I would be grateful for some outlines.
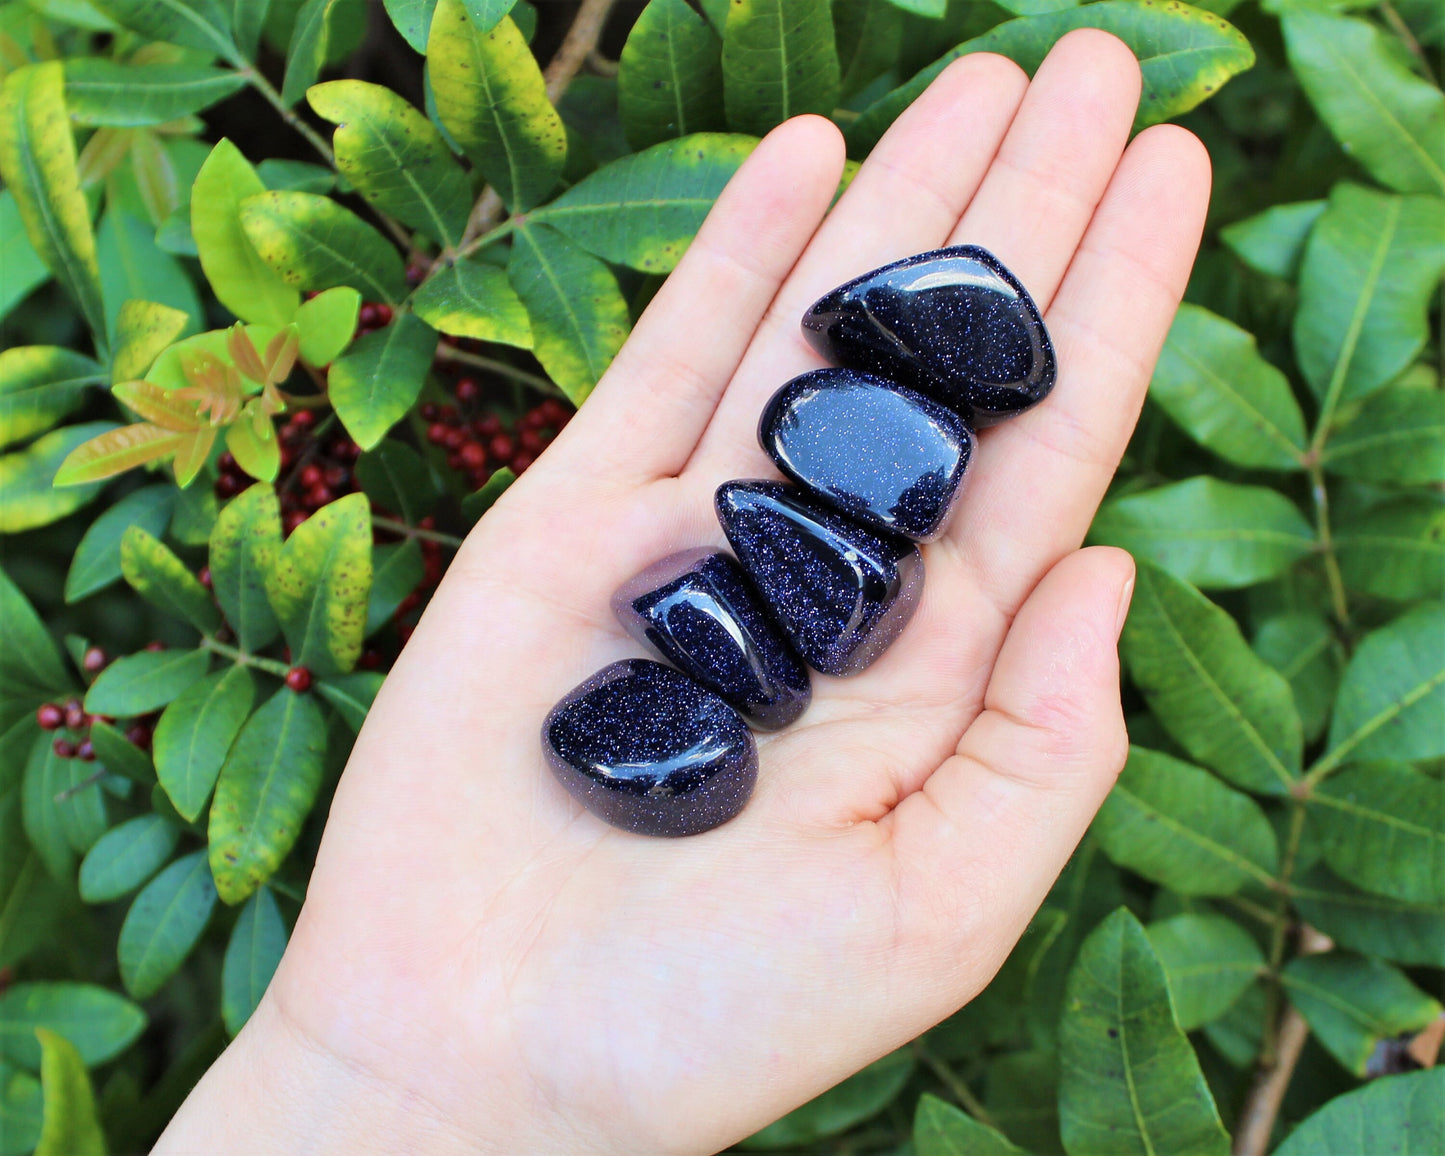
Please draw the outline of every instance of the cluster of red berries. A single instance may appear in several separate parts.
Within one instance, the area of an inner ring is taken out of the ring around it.
[[[460,405],[423,404],[421,415],[428,422],[427,441],[448,451],[447,463],[450,468],[466,473],[474,488],[483,486],[494,471],[504,466],[521,475],[571,418],[571,411],[556,399],[547,399],[521,416],[510,434],[495,413],[472,417],[462,412],[480,397],[480,389],[473,378],[462,378],[456,383],[455,394]]]
[[[288,535],[312,513],[347,493],[355,491],[354,464],[361,451],[356,442],[341,434],[324,443],[312,435],[318,421],[313,410],[303,409],[294,413],[279,428],[281,478],[277,490],[282,516],[284,533]],[[217,498],[230,499],[253,482],[230,453],[221,454],[218,463],[220,473],[214,487]]]
[[[114,718],[86,713],[81,698],[72,698],[63,703],[44,702],[36,710],[36,720],[41,729],[49,732],[66,731],[65,735],[57,734],[52,744],[54,752],[60,758],[76,758],[86,762],[94,761],[96,755],[89,731],[96,721],[113,724]],[[155,716],[149,715],[135,721],[125,732],[125,737],[141,750],[150,750]],[[81,667],[91,676],[98,674],[111,662],[109,656],[99,646],[91,646],[83,653]],[[152,643],[145,649],[156,650],[162,648],[160,643]]]

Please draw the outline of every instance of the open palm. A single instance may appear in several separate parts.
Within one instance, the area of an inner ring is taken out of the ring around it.
[[[1125,554],[1078,547],[1126,443],[1193,258],[1208,196],[1208,158],[1190,133],[1162,125],[1127,143],[1141,80],[1131,53],[1107,34],[1082,30],[1062,39],[1031,82],[1007,59],[975,54],[952,64],[893,127],[824,220],[844,160],[838,132],[822,118],[798,117],[771,133],[742,168],[579,417],[469,537],[374,707],[339,787],[301,919],[265,1002],[162,1142],[181,1152],[224,1119],[208,1150],[294,1148],[299,1134],[321,1149],[708,1152],[739,1138],[927,1028],[977,993],[1001,964],[1084,831],[1125,757],[1115,647],[1133,573]],[[683,547],[724,541],[712,511],[713,489],[727,478],[774,475],[754,432],[764,400],[789,377],[820,364],[797,327],[806,305],[837,283],[888,261],[945,244],[983,244],[1016,273],[1045,311],[1059,359],[1058,387],[1040,407],[985,434],[949,534],[925,548],[926,588],[916,617],[883,659],[855,679],[815,678],[813,705],[791,729],[761,737],[758,790],[738,819],[694,839],[652,840],[610,828],[579,807],[545,769],[538,740],[542,716],[567,690],[607,662],[640,653],[609,613],[610,592],[646,564]],[[250,1121],[225,1090],[246,1083],[270,1096],[269,1123]]]

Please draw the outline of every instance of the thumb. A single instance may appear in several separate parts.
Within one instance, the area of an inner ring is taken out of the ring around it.
[[[1122,550],[1100,547],[1078,550],[1056,564],[1021,607],[1001,648],[985,697],[984,710],[964,734],[955,754],[892,813],[903,912],[918,913],[911,939],[950,968],[953,1002],[972,997],[1003,961],[1074,850],[1125,761],[1128,743],[1120,701],[1117,643],[1134,585],[1134,561]],[[958,959],[970,959],[969,975],[958,975]]]

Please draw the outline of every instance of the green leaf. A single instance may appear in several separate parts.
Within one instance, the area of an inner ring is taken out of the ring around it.
[[[526,309],[501,268],[481,258],[474,257],[463,259],[433,274],[412,294],[411,303],[416,315],[441,332],[449,335],[506,344],[525,349],[533,348],[533,336]]]
[[[376,447],[359,457],[354,469],[356,480],[366,494],[377,506],[400,517],[410,525],[414,525],[433,510],[441,494],[439,483],[432,469],[420,455],[406,444],[393,440],[385,440]]]
[[[721,191],[758,142],[753,137],[719,133],[699,133],[679,140],[663,142],[635,155],[620,158],[588,176],[547,205],[530,214],[530,220],[551,225],[585,249],[613,263],[652,273],[669,272],[675,267]]]
[[[1231,919],[1218,915],[1185,913],[1151,925],[1145,931],[1165,971],[1177,1020],[1184,1031],[1192,1031],[1221,1017],[1266,968],[1264,953],[1252,937]]]
[[[125,997],[97,984],[63,981],[17,983],[0,996],[0,1056],[30,1071],[40,1070],[43,1055],[34,1030],[44,1028],[63,1036],[74,1045],[84,1066],[90,1067],[105,1063],[128,1049],[146,1027],[147,1017],[143,1010]]]
[[[35,1156],[104,1156],[107,1150],[104,1135],[98,1119],[94,1096],[85,1066],[75,1046],[63,1036],[42,1027],[36,1030],[42,1057],[40,1066],[43,1110],[41,1133],[35,1149]]]
[[[15,346],[0,352],[0,447],[28,439],[49,429],[84,403],[86,387],[104,383],[104,369],[88,357],[57,346]]]
[[[1328,206],[1310,234],[1301,270],[1299,304],[1294,318],[1293,341],[1301,372],[1328,414],[1340,403],[1365,396],[1397,377],[1418,355],[1428,336],[1427,311],[1445,265],[1445,201],[1431,197],[1401,197],[1342,182],[1332,189]]]
[[[1058,1124],[1057,1091],[1059,1075],[1057,1053],[1051,1050],[1038,1049],[1006,1053],[990,1061],[986,1078],[985,1103],[989,1113],[1011,1140],[1033,1152],[1052,1154],[1062,1153]],[[1050,946],[1061,943],[1058,938],[1053,938]],[[1071,948],[1067,956],[1070,962],[1074,954]]]
[[[222,1013],[227,1031],[232,1037],[238,1033],[259,1003],[279,963],[287,942],[287,931],[274,898],[269,889],[263,886],[254,893],[243,908],[234,927],[226,949],[222,971]]]
[[[129,717],[149,713],[165,706],[206,674],[210,656],[206,650],[173,650],[145,651],[115,659],[93,682],[85,697],[85,708],[88,713],[117,717]]]
[[[268,421],[263,422],[259,434],[254,421],[242,420],[231,424],[225,431],[225,446],[236,460],[238,466],[250,476],[264,482],[274,482],[279,474],[281,460],[280,447],[273,425]]]
[[[42,732],[35,740],[25,766],[22,787],[22,822],[27,837],[53,878],[69,885],[73,879],[75,865],[74,854],[87,852],[105,831],[107,823],[105,798],[97,782],[86,783],[95,772],[92,766],[74,758],[61,758],[53,752],[51,735]]]
[[[541,70],[512,18],[503,18],[485,33],[468,16],[462,0],[438,0],[427,45],[427,69],[441,124],[514,213],[536,206],[554,188],[566,157],[566,136],[562,120],[548,98]]]
[[[729,7],[721,56],[727,124],[735,130],[760,136],[785,120],[804,113],[831,114],[840,92],[840,72],[829,0],[733,0]]]
[[[1342,148],[1385,186],[1404,192],[1445,192],[1445,99],[1438,87],[1416,76],[1403,62],[1395,39],[1364,20],[1301,8],[1285,12],[1282,25],[1291,71]]]
[[[235,41],[242,57],[254,60],[258,53],[262,33],[273,0],[232,0],[232,27]]]
[[[481,488],[466,496],[462,502],[462,514],[473,525],[489,510],[516,479],[516,474],[508,467],[504,466],[493,473]]]
[[[534,353],[546,371],[574,404],[581,405],[623,344],[630,329],[630,314],[616,279],[607,266],[546,226],[521,225],[517,228],[508,272],[512,283],[527,309],[532,329]]]
[[[1405,763],[1371,762],[1353,766],[1319,784],[1311,794],[1308,811],[1312,829],[1319,835],[1329,867],[1339,876],[1366,890],[1404,900],[1445,907],[1445,799],[1439,781]]]
[[[1403,498],[1341,517],[1334,531],[1341,574],[1347,587],[1384,598],[1405,601],[1445,597],[1445,504],[1430,498]]]
[[[1330,730],[1326,761],[1335,766],[1349,759],[1423,759],[1445,757],[1445,602],[1425,604],[1364,637],[1343,674]]]
[[[336,413],[353,439],[366,451],[375,447],[396,422],[402,419],[417,400],[433,362],[438,340],[436,331],[410,311],[400,311],[391,324],[362,336],[350,350],[332,364],[328,376],[328,394]]]
[[[131,526],[156,537],[163,532],[171,516],[177,490],[171,485],[152,485],[132,492],[102,513],[87,529],[73,555],[65,583],[65,599],[70,604],[109,586],[122,576],[121,538]]]
[[[207,279],[220,303],[242,320],[273,325],[285,325],[296,315],[301,294],[266,264],[246,236],[241,219],[242,201],[265,191],[265,185],[234,144],[224,138],[215,145],[194,181],[191,198],[191,226],[199,259]]]
[[[917,1156],[1026,1156],[1023,1149],[1017,1147],[1001,1134],[933,1095],[926,1093],[918,1101],[912,1135],[913,1149]]]
[[[279,502],[271,486],[259,483],[249,487],[227,505],[217,518],[210,537],[209,556],[213,591],[242,648],[253,653],[269,644],[281,631],[266,594],[266,579],[280,554],[282,543]]]
[[[1303,746],[1301,725],[1288,683],[1251,651],[1230,615],[1185,583],[1146,562],[1140,564],[1135,593],[1121,641],[1121,651],[1131,675],[1159,721],[1189,754],[1239,787],[1265,794],[1285,794],[1298,776]]]
[[[316,113],[338,125],[333,138],[338,168],[371,205],[448,247],[455,247],[463,237],[472,201],[469,181],[436,128],[403,98],[384,86],[352,80],[339,80],[315,86],[306,94]]]
[[[1340,672],[1339,651],[1329,624],[1320,614],[1304,612],[1280,615],[1267,619],[1260,627],[1253,644],[1255,652],[1288,680],[1306,741],[1313,742],[1323,734],[1336,693]]]
[[[114,727],[97,719],[91,724],[90,736],[98,761],[108,771],[148,787],[156,782],[156,775],[150,756],[135,745]]]
[[[393,24],[412,49],[419,53],[425,53],[432,17],[438,0],[384,0],[385,8]]]
[[[334,19],[343,9],[338,7],[337,0],[304,0],[297,14],[290,39],[281,96],[283,103],[289,106],[298,103],[317,79],[327,61],[334,32]]]
[[[1078,27],[1098,27],[1122,39],[1139,58],[1143,79],[1143,92],[1135,120],[1136,129],[1178,117],[1209,98],[1233,76],[1252,67],[1255,56],[1245,36],[1214,13],[1171,0],[1145,5],[1132,0],[1102,0],[1073,8],[1009,21],[960,45],[867,108],[846,133],[850,156],[862,157],[872,148],[890,124],[953,59],[975,52],[997,52],[1012,59],[1032,75],[1057,40]]]
[[[631,28],[619,58],[618,85],[618,107],[629,144],[639,150],[662,141],[692,133],[720,130],[726,127],[723,107],[722,42],[705,18],[684,0],[650,0]]]
[[[489,32],[516,7],[516,0],[463,0],[468,14],[476,28],[483,33]],[[529,28],[534,29],[536,17],[534,11]],[[531,40],[531,30],[524,33],[527,39]],[[522,20],[522,14],[519,10],[517,20]],[[523,4],[521,8],[525,9],[529,5]]]
[[[1314,551],[1314,530],[1290,500],[1271,488],[1232,484],[1205,475],[1106,501],[1097,514],[1089,535],[1094,541],[1119,546],[1202,588],[1235,588],[1254,584],[1285,574],[1293,564]]]
[[[141,299],[129,299],[122,302],[116,316],[115,329],[115,346],[112,359],[111,381],[119,383],[141,378],[146,374],[163,351],[183,335],[192,316],[186,311],[153,301]]]
[[[88,903],[99,904],[119,898],[138,888],[168,861],[177,843],[179,831],[173,824],[158,815],[150,814],[136,817],[118,825],[101,837],[86,855],[80,867],[79,890],[81,898]]]
[[[5,572],[0,569],[0,637],[4,638],[6,645],[0,648],[0,690],[6,697],[35,702],[69,689],[72,681],[58,648],[46,627],[25,596]]]
[[[1441,1005],[1412,984],[1399,970],[1379,960],[1338,952],[1301,956],[1288,963],[1281,974],[1283,986],[1321,1044],[1355,1076],[1365,1077],[1367,1062],[1381,1040],[1421,1029],[1442,1013]]]
[[[1220,229],[1220,239],[1244,263],[1257,271],[1293,282],[1298,275],[1307,237],[1327,205],[1323,199],[1302,202],[1274,205],[1255,215]]]
[[[403,600],[415,590],[423,579],[425,571],[420,548],[414,538],[402,542],[375,548],[373,566],[374,574],[366,624],[366,636],[370,637],[390,621]]]
[[[318,367],[327,366],[346,349],[355,334],[361,299],[360,292],[348,287],[337,287],[318,294],[301,305],[296,316],[300,359],[307,364]]]
[[[0,1061],[0,1156],[28,1156],[39,1142],[42,1125],[42,1090],[39,1080],[28,1073],[15,1070]]]
[[[120,547],[121,568],[127,582],[144,598],[169,615],[184,618],[204,634],[214,633],[221,626],[221,617],[210,595],[180,559],[162,542],[140,526],[131,526],[123,534]]]
[[[1059,1037],[1060,1061],[1060,1123],[1064,1146],[1071,1153],[1192,1153],[1228,1156],[1229,1141],[1189,1041],[1175,1019],[1164,970],[1138,920],[1122,907],[1102,922],[1087,938],[1069,975]]]
[[[1406,901],[1358,891],[1319,865],[1290,889],[1291,898],[1302,919],[1334,940],[1337,946],[1384,957],[1403,964],[1445,967],[1445,906]]]
[[[308,193],[273,190],[248,197],[242,202],[241,217],[246,236],[259,254],[287,283],[311,292],[349,285],[368,299],[395,303],[407,294],[401,256],[383,236],[350,211],[326,197]]]
[[[194,48],[211,55],[219,55],[239,67],[245,67],[246,61],[242,59],[231,36],[229,7],[218,0],[92,0],[93,4],[113,20],[151,40],[159,40]]]
[[[899,1093],[913,1072],[914,1064],[912,1053],[905,1047],[887,1055],[806,1104],[757,1132],[738,1146],[745,1150],[766,1150],[797,1147],[843,1131],[883,1110]]]
[[[1304,420],[1285,375],[1259,355],[1253,335],[1197,305],[1183,304],[1178,311],[1150,383],[1150,395],[1188,435],[1226,460],[1245,467],[1290,470],[1300,469],[1307,442]]]
[[[204,931],[214,910],[217,894],[204,849],[187,855],[171,863],[140,892],[129,908],[120,932],[117,951],[122,981],[127,991],[139,1000],[155,994],[183,964]]]
[[[72,120],[80,125],[130,127],[158,125],[198,113],[238,92],[247,83],[244,75],[234,71],[195,64],[152,62],[142,65],[129,65],[102,58],[79,58],[65,61],[65,99]]]
[[[28,237],[36,253],[74,299],[97,341],[103,346],[106,333],[95,242],[88,205],[80,186],[75,148],[64,101],[62,64],[53,61],[21,68],[7,76],[0,99],[0,174],[15,200]]]
[[[361,653],[370,588],[372,535],[368,500],[364,494],[350,494],[319,510],[292,532],[265,579],[267,595],[290,645],[294,663],[309,668],[318,678],[351,670]]]
[[[152,299],[181,313],[188,328],[193,329],[204,313],[195,289],[178,259],[158,247],[153,226],[114,205],[102,221],[97,240],[104,307],[112,344],[117,343],[120,312],[131,299]]]
[[[889,0],[868,0],[862,3],[843,0],[834,3],[832,8],[841,73],[840,95],[845,102],[889,71],[897,60],[903,41],[904,25],[900,9]]]
[[[217,783],[208,823],[209,857],[218,893],[225,903],[235,905],[248,897],[274,873],[292,847],[316,799],[323,775],[327,736],[326,719],[312,697],[283,688],[254,713],[231,748]]]
[[[14,196],[8,189],[0,189],[0,269],[4,269],[6,275],[0,281],[0,320],[34,290],[49,279],[50,272],[29,241],[21,213]]]
[[[1445,1066],[1373,1080],[1362,1087],[1331,1099],[1299,1125],[1276,1151],[1276,1156],[1354,1156],[1364,1152],[1409,1154],[1445,1151],[1445,1115],[1439,1108],[1445,1097]]]
[[[224,761],[254,704],[255,683],[247,668],[238,664],[210,675],[186,689],[164,711],[154,731],[153,748],[157,777],[176,809],[187,821],[196,821],[203,812]]]
[[[344,722],[353,732],[359,732],[368,712],[384,680],[384,675],[374,671],[363,671],[319,681],[316,685],[317,692],[333,707]]]
[[[1250,884],[1269,886],[1279,862],[1275,832],[1260,807],[1246,795],[1232,789],[1204,770],[1164,754],[1133,746],[1125,768],[1098,814],[1093,830],[1111,860],[1183,895],[1229,895]]]
[[[1370,396],[1348,424],[1334,431],[1326,445],[1323,460],[1325,469],[1333,474],[1367,481],[1414,485],[1445,482],[1445,393],[1439,389],[1392,385]]]

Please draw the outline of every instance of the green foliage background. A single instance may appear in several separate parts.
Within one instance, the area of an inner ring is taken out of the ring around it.
[[[506,438],[580,405],[760,132],[802,111],[834,117],[856,162],[947,60],[971,51],[1001,51],[1032,71],[1060,34],[1085,25],[1114,31],[1140,56],[1145,82],[1138,126],[1176,118],[1206,140],[1217,174],[1206,245],[1151,386],[1149,405],[1091,536],[1132,550],[1141,575],[1122,645],[1133,754],[1089,835],[1001,973],[981,996],[945,1023],[745,1142],[747,1150],[941,1154],[1229,1152],[1445,1151],[1445,1077],[1409,1058],[1408,1041],[1440,1016],[1445,947],[1445,404],[1440,382],[1439,288],[1445,265],[1445,100],[1435,79],[1445,18],[1429,0],[1097,0],[651,0],[614,11],[592,67],[566,84],[544,74],[576,6],[466,0],[6,0],[0,3],[0,534],[0,1155],[142,1150],[261,997],[299,907],[329,796],[369,702],[454,545],[529,459],[497,453],[468,473],[433,426],[457,400]],[[295,474],[318,452],[336,458],[336,483],[298,513]],[[36,708],[84,696],[80,730],[41,731]],[[1277,1112],[1259,1118],[1256,1082],[1278,1068],[1292,1073]],[[54,738],[89,743],[90,760],[57,756]],[[310,692],[282,684],[293,662],[316,676]]]

